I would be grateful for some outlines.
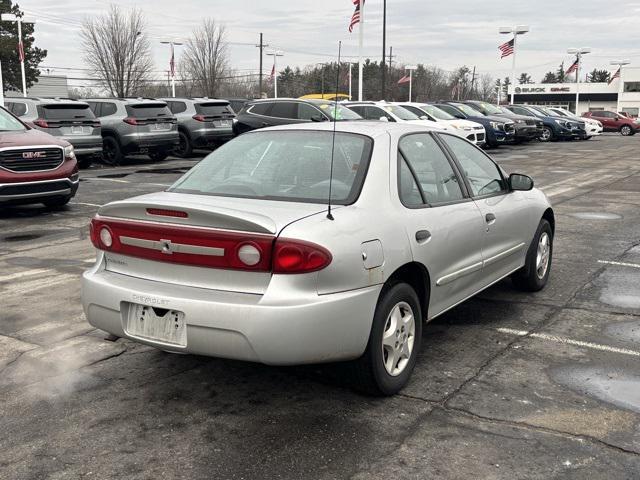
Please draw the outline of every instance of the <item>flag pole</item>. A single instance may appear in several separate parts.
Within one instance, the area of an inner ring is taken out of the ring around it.
[[[513,44],[512,72],[511,79],[511,99],[510,103],[513,105],[515,103],[514,98],[515,100],[515,92],[516,70],[516,53],[517,51],[516,46],[518,33],[514,31]]]
[[[171,77],[172,97],[175,98],[176,96],[175,73],[175,53],[174,44],[175,43],[171,42],[171,62],[172,60],[171,69]]]
[[[352,64],[350,60],[349,62],[349,74],[348,78],[349,92],[349,100],[352,100]]]
[[[358,72],[358,100],[361,101],[363,100],[363,51],[364,29],[365,16],[364,12],[365,8],[365,4],[364,0],[360,0],[360,11],[359,34],[359,49]]]
[[[412,102],[412,73],[413,69],[409,69],[409,102]]]

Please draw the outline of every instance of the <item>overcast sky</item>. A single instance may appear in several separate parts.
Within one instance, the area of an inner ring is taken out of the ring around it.
[[[477,66],[479,72],[500,76],[509,75],[512,59],[500,60],[497,46],[509,38],[497,34],[499,26],[529,24],[532,32],[519,38],[518,70],[529,72],[537,82],[546,71],[555,69],[564,59],[567,67],[571,60],[566,48],[587,46],[593,48],[593,53],[585,57],[584,67],[589,71],[595,67],[615,70],[608,65],[611,59],[628,58],[635,64],[640,62],[640,1],[564,0],[532,0],[507,2],[503,0],[388,0],[387,45],[392,45],[398,61],[405,64],[425,63],[451,70],[460,65]],[[348,34],[347,27],[353,8],[351,0],[275,0],[271,1],[225,0],[114,0],[110,2],[90,0],[23,0],[18,3],[28,14],[36,19],[36,43],[50,52],[42,65],[54,68],[52,74],[67,74],[71,77],[83,76],[82,70],[66,70],[86,67],[82,59],[79,31],[85,18],[103,13],[111,2],[127,9],[137,7],[145,14],[153,46],[158,78],[168,67],[168,47],[158,44],[162,40],[185,40],[192,28],[208,16],[225,25],[230,48],[232,67],[243,73],[258,72],[258,50],[254,47],[260,31],[264,33],[265,42],[283,51],[285,55],[278,63],[301,66],[334,59],[339,39],[343,41],[345,55],[357,55],[357,33]],[[368,0],[366,4],[365,54],[377,60],[381,55],[382,0]],[[265,72],[270,72],[269,60],[265,57]]]

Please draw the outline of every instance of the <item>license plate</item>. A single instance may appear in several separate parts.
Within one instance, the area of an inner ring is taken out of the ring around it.
[[[228,120],[218,120],[213,122],[215,127],[229,127],[231,126],[231,122]]]
[[[170,129],[170,124],[168,123],[157,123],[155,124],[151,124],[151,130],[159,131],[168,130]]]
[[[79,126],[72,126],[71,129],[71,134],[76,135],[81,135],[88,132],[85,131],[85,127]]]
[[[129,303],[125,332],[131,336],[167,344],[179,346],[186,346],[187,340],[186,324],[184,318],[184,313],[179,311],[154,307],[133,303]]]

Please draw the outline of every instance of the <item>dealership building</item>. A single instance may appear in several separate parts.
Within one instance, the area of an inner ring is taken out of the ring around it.
[[[635,117],[639,117],[640,109],[640,67],[623,67],[621,71],[621,78],[615,79],[611,84],[605,83],[579,83],[579,103],[577,111],[581,114],[593,110],[606,110],[624,112],[628,113]],[[577,83],[563,83],[561,84],[524,84],[515,86],[515,103],[548,106],[559,106],[575,112]],[[509,95],[512,90],[510,86]]]

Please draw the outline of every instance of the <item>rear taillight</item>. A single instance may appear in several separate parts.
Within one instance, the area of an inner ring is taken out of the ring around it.
[[[42,119],[37,119],[33,121],[33,124],[39,127],[44,128],[49,128],[49,125],[46,120]]]
[[[307,273],[321,270],[328,266],[332,260],[332,256],[330,252],[321,246],[308,242],[286,239],[278,239],[275,244],[272,263],[274,273],[287,274],[292,274]]]
[[[92,218],[90,225],[90,238],[94,246],[98,249],[103,250],[107,250],[113,247],[114,242],[114,238],[112,230],[108,226],[101,223],[96,218]]]
[[[193,119],[200,122],[204,122],[206,121],[206,117],[204,115],[200,114],[193,115]]]
[[[99,128],[101,126],[101,122],[98,120],[92,120],[91,125],[94,128]]]
[[[124,122],[131,125],[139,125],[139,123],[137,119],[132,117],[127,117],[123,119]]]

